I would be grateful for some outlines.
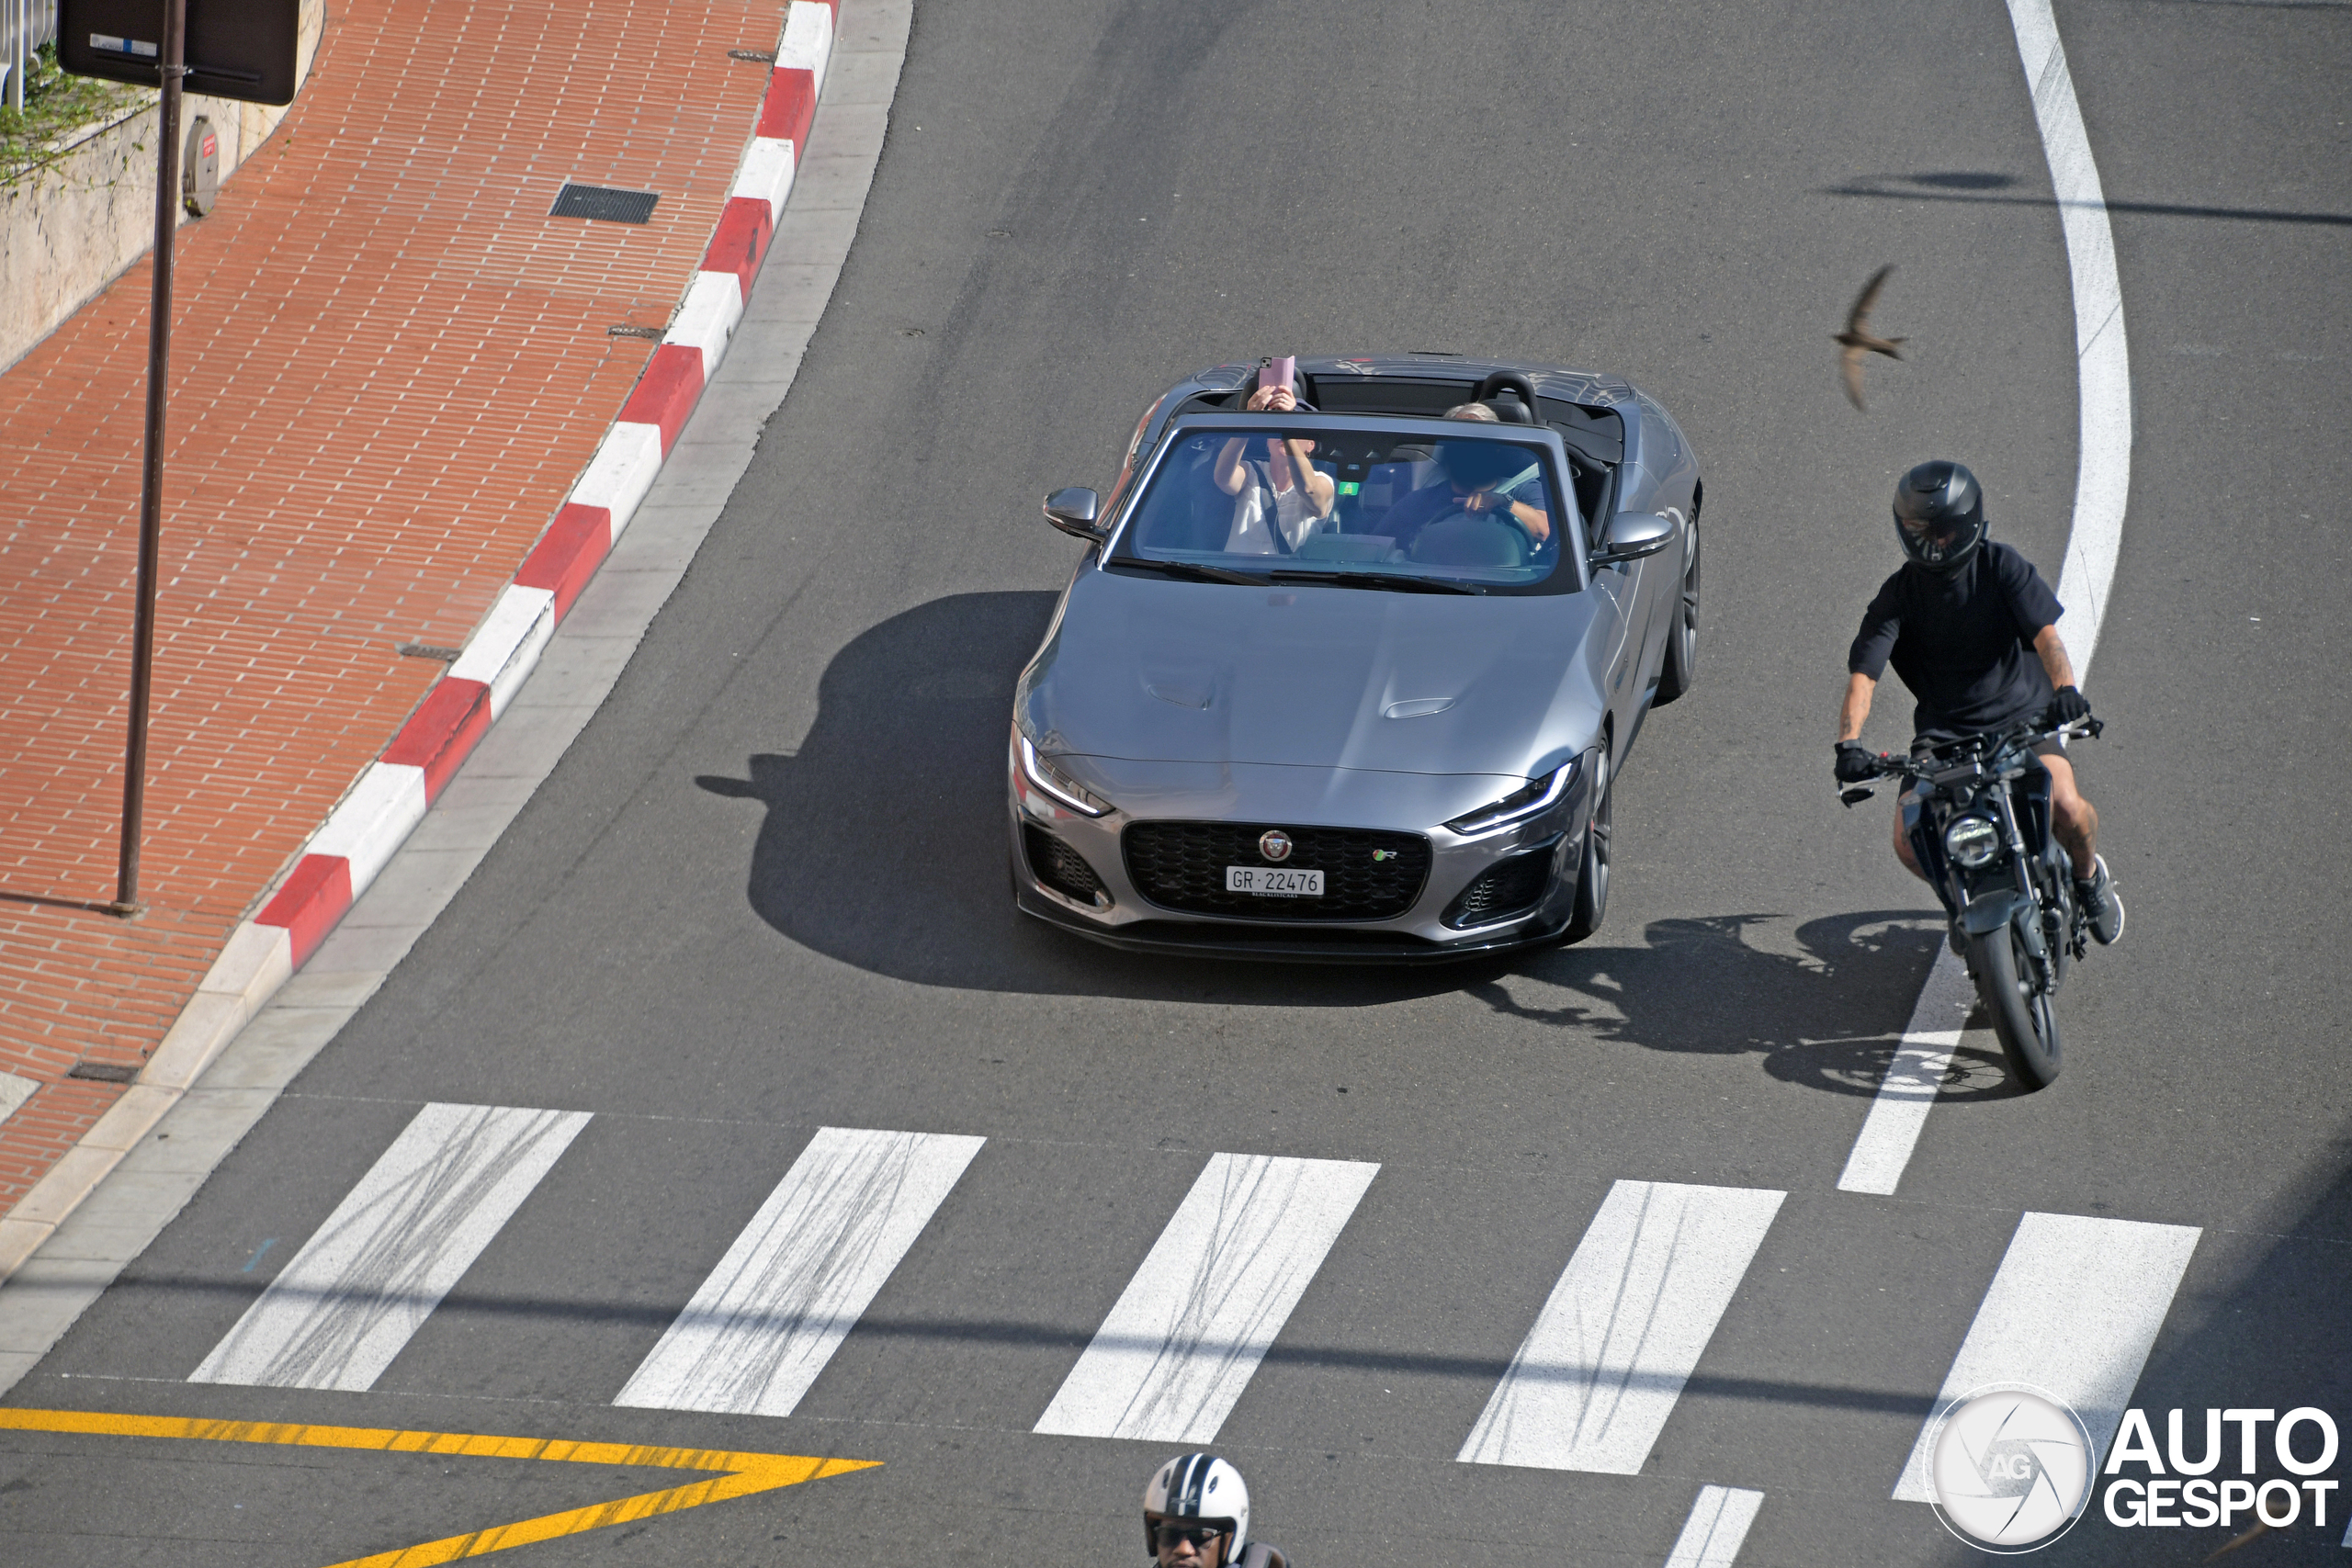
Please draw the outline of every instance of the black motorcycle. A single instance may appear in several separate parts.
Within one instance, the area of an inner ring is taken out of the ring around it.
[[[1917,860],[1951,917],[1953,949],[1962,954],[2012,1069],[2028,1089],[2041,1089],[2060,1076],[2061,1039],[2053,1001],[2071,961],[2084,956],[2089,938],[2088,919],[2075,898],[2070,858],[2052,835],[2049,773],[2039,764],[2034,746],[2058,736],[2098,735],[2104,727],[2094,718],[2051,731],[2030,726],[1962,739],[1910,756],[1881,754],[1876,777],[1903,779],[1917,794],[1905,808],[1905,829]],[[1873,795],[1866,784],[1843,788],[1838,798],[1849,807]]]

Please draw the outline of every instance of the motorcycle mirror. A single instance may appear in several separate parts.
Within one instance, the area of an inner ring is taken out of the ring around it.
[[[1838,797],[1844,806],[1850,807],[1874,796],[1874,790],[1867,786],[1856,785],[1841,790]]]

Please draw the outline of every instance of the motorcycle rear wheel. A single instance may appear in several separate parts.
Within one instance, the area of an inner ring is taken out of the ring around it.
[[[2021,950],[2021,938],[2013,921],[1995,931],[1969,937],[1970,965],[1977,989],[2013,1074],[2030,1092],[2046,1087],[2060,1076],[2062,1048],[2052,994],[2034,988],[2031,956]]]

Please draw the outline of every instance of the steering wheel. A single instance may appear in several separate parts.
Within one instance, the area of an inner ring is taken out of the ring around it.
[[[1487,515],[1459,508],[1425,526],[1412,543],[1408,558],[1419,564],[1499,568],[1515,568],[1526,565],[1529,552],[1528,536],[1516,526]]]

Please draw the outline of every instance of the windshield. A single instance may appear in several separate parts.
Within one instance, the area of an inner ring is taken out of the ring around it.
[[[1329,579],[1336,585],[1472,592],[1541,583],[1560,560],[1560,540],[1580,536],[1573,504],[1561,496],[1541,446],[1489,435],[1448,439],[1413,433],[1259,426],[1192,431],[1181,434],[1154,472],[1114,561],[1222,581]]]

